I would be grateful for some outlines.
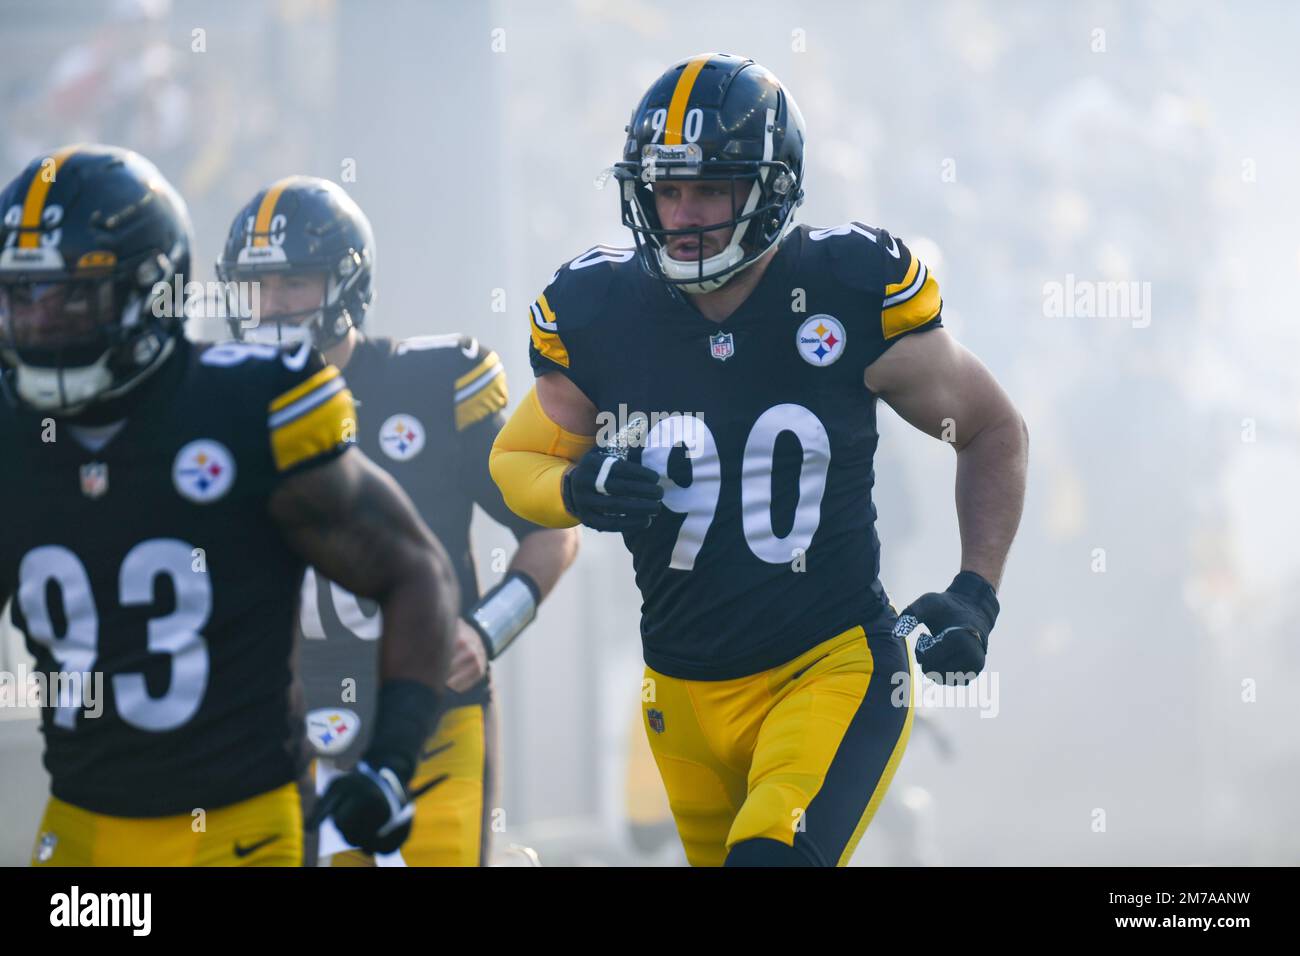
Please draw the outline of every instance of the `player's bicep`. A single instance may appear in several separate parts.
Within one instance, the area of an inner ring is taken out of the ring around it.
[[[357,595],[379,599],[403,574],[405,568],[423,552],[439,549],[436,540],[422,523],[414,507],[397,482],[358,451],[285,477],[270,498],[270,511],[292,549],[325,576]]]
[[[535,384],[537,399],[542,409],[550,420],[563,429],[577,435],[594,435],[597,430],[597,408],[571,379],[561,373],[548,373],[537,377]]]
[[[912,426],[936,438],[951,442],[958,451],[983,429],[1015,412],[1010,400],[987,368],[944,329],[936,329],[903,337],[867,368],[864,374],[864,383]]]

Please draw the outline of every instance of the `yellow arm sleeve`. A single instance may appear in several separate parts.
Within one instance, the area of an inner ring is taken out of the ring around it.
[[[583,456],[595,443],[594,436],[581,436],[562,429],[547,416],[533,387],[496,437],[489,458],[490,473],[511,510],[525,519],[548,528],[567,528],[577,526],[580,522],[564,508],[561,490],[562,476],[571,464]]]

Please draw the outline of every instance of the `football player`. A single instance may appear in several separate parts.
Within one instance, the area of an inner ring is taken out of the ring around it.
[[[504,419],[507,391],[504,367],[496,354],[469,336],[452,334],[397,340],[363,335],[362,327],[374,294],[375,244],[367,217],[342,188],[325,180],[294,175],[260,190],[235,218],[217,268],[221,278],[259,282],[260,308],[254,323],[232,319],[232,332],[246,340],[275,343],[306,338],[346,374],[358,408],[357,441],[408,492],[425,521],[450,550],[463,609],[437,732],[428,742],[413,787],[416,794],[437,782],[437,789],[419,799],[413,833],[394,862],[412,865],[481,865],[486,858],[495,769],[495,718],[488,663],[500,655],[535,617],[538,606],[576,554],[577,531],[542,528],[515,515],[505,504],[488,471],[488,454]],[[305,579],[302,614],[309,736],[322,760],[316,762],[317,785],[323,785],[333,767],[351,765],[366,749],[374,722],[376,673],[373,641],[381,624],[377,609],[322,573],[310,570]],[[515,536],[519,545],[501,581],[480,596],[468,530],[475,502]],[[368,865],[374,861],[357,851],[333,854],[333,865]],[[334,849],[322,835],[321,856]]]
[[[377,727],[355,772],[339,778],[329,800],[338,827],[363,846],[390,847],[410,831],[407,790],[446,679],[458,600],[449,560],[398,486],[346,440],[354,405],[342,375],[309,346],[290,351],[240,344],[201,348],[185,340],[180,296],[191,262],[192,233],[185,205],[155,167],[137,154],[110,146],[71,146],[33,161],[0,195],[0,441],[7,450],[0,488],[0,605],[7,601],[41,673],[56,676],[42,713],[51,793],[32,858],[39,865],[301,865],[304,826],[297,782],[306,766],[302,713],[293,673],[300,582],[308,562],[381,604],[384,614]]]
[[[617,176],[624,223],[636,237],[634,250],[597,246],[561,267],[531,308],[531,357],[538,380],[493,447],[491,470],[512,509],[537,523],[623,532],[644,601],[641,627],[647,667],[643,706],[649,738],[689,861],[698,865],[835,865],[847,862],[895,772],[909,735],[911,662],[898,618],[882,588],[872,500],[877,398],[925,433],[951,441],[957,453],[956,500],[962,543],[961,569],[947,590],[925,595],[903,613],[904,622],[925,622],[933,636],[917,643],[920,666],[948,683],[979,673],[998,608],[995,592],[1022,507],[1028,437],[1020,416],[988,371],[943,329],[938,283],[904,243],[884,230],[856,222],[826,229],[795,228],[792,217],[803,196],[805,124],[789,91],[767,70],[747,58],[709,53],[676,64],[655,81],[632,115]]]

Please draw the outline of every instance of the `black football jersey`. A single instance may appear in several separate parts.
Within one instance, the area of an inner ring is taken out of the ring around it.
[[[126,817],[166,816],[234,803],[297,779],[306,765],[300,697],[293,676],[297,601],[305,563],[291,552],[268,515],[268,498],[284,475],[330,460],[348,448],[345,430],[354,411],[342,376],[313,350],[234,344],[203,348],[181,341],[121,429],[97,452],[76,441],[73,425],[0,406],[0,443],[7,455],[0,477],[0,595],[12,595],[12,617],[41,671],[102,675],[100,706],[88,712],[72,695],[46,700],[41,717],[53,795],[93,812]]]
[[[666,492],[662,510],[647,530],[624,535],[643,599],[641,628],[646,662],[658,672],[687,679],[728,679],[771,669],[855,624],[871,630],[892,627],[894,615],[879,579],[879,549],[872,498],[876,398],[864,384],[864,370],[901,336],[941,325],[939,288],[922,263],[890,233],[855,222],[831,229],[796,228],[787,235],[755,289],[738,310],[720,324],[709,320],[642,269],[632,250],[597,247],[563,266],[531,308],[531,358],[535,374],[564,373],[598,409],[598,443],[635,433],[638,420],[648,434],[629,456],[659,472]]]
[[[357,407],[356,441],[360,448],[399,482],[448,553],[458,578],[462,611],[479,601],[479,589],[470,542],[470,523],[475,503],[519,537],[538,527],[512,514],[488,472],[488,453],[503,423],[502,412],[508,400],[505,370],[497,354],[468,336],[450,334],[395,340],[381,338],[360,340],[344,371]],[[308,734],[319,751],[346,765],[363,753],[371,729],[378,681],[376,643],[383,622],[376,603],[355,596],[313,569],[305,576],[301,622],[304,636],[302,671],[309,711]],[[488,692],[488,679],[460,694],[444,689],[444,705],[449,707],[482,701]]]

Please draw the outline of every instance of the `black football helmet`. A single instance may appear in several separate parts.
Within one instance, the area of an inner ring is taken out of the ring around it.
[[[327,281],[321,306],[296,312],[260,317],[253,327],[238,317],[238,310],[230,309],[229,325],[235,338],[276,344],[296,341],[307,333],[322,352],[341,341],[353,327],[360,329],[374,296],[375,243],[369,219],[341,187],[325,179],[293,175],[263,188],[236,216],[216,267],[218,276],[224,282],[255,282],[267,274],[323,274]]]
[[[75,145],[35,159],[0,194],[0,389],[14,405],[44,413],[76,415],[91,405],[123,396],[163,364],[184,331],[183,297],[174,293],[173,279],[188,274],[193,231],[183,199],[150,162],[130,150],[102,145]]]
[[[752,60],[725,54],[703,54],[673,65],[653,83],[631,116],[622,160],[613,169],[619,184],[623,223],[633,232],[642,265],[658,279],[689,292],[707,292],[718,288],[776,244],[793,223],[793,212],[803,199],[804,120],[793,98],[772,73]],[[695,228],[670,230],[663,227],[656,210],[653,190],[655,181],[681,178],[753,182],[742,208],[733,210],[731,220]],[[686,234],[699,236],[699,253],[695,262],[677,260],[667,255],[666,238]],[[705,259],[703,233],[731,227],[730,240],[722,252]]]

